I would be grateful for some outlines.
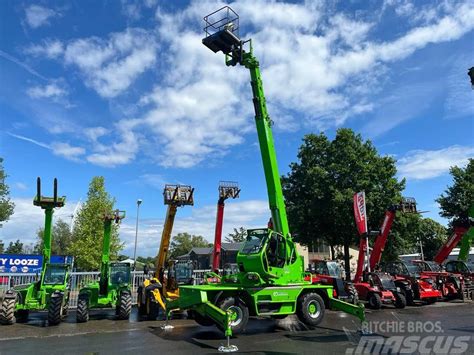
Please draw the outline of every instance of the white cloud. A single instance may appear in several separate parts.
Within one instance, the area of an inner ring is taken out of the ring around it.
[[[64,58],[66,64],[78,67],[84,76],[86,84],[98,92],[102,97],[109,98],[115,97],[125,91],[137,78],[141,74],[148,70],[155,63],[157,54],[157,45],[155,37],[150,33],[142,29],[138,29],[128,28],[125,32],[115,33],[110,35],[108,40],[92,37],[84,39],[78,39],[68,43],[65,47]]]
[[[86,151],[83,147],[73,146],[68,143],[62,142],[54,142],[50,144],[44,143],[24,136],[11,133],[7,131],[7,134],[13,137],[36,145],[41,147],[52,151],[54,155],[60,156],[73,161],[78,161],[80,156],[84,155]]]
[[[52,59],[58,58],[60,56],[64,53],[64,46],[62,42],[56,39],[44,39],[41,44],[34,44],[29,46],[25,49],[25,53],[30,54],[34,56],[43,56]]]
[[[51,149],[55,155],[57,155],[73,161],[78,161],[81,156],[85,154],[85,149],[81,147],[73,146],[67,143],[59,142],[53,142],[51,145]]]
[[[223,4],[219,1],[194,1],[186,8],[175,13],[158,8],[156,14],[157,26],[154,32],[133,27],[119,33],[112,33],[106,38],[93,37],[76,39],[54,47],[57,49],[44,53],[61,53],[66,64],[79,69],[86,84],[104,98],[114,98],[130,89],[140,75],[156,67],[158,80],[152,90],[145,93],[134,107],[133,118],[124,118],[114,130],[103,132],[92,140],[93,153],[87,157],[89,162],[105,166],[115,166],[131,162],[140,150],[157,161],[161,166],[187,168],[208,160],[225,155],[232,147],[243,143],[246,133],[253,130],[253,111],[248,75],[243,68],[229,68],[224,65],[222,55],[213,53],[202,45],[202,16]],[[457,3],[450,6],[426,5],[424,19],[393,39],[382,41],[373,39],[370,32],[380,24],[369,17],[335,12],[334,8],[326,4],[292,4],[269,1],[241,0],[230,4],[241,16],[241,37],[253,39],[256,55],[260,60],[270,115],[277,129],[294,130],[303,127],[323,130],[343,125],[348,119],[374,110],[378,105],[372,101],[375,93],[389,74],[387,67],[393,62],[402,60],[430,44],[456,40],[474,28],[474,7],[472,3]],[[411,118],[408,112],[392,118],[391,122],[378,130],[380,134]],[[158,44],[160,43],[160,65],[156,65]],[[411,3],[403,2],[405,9],[400,11],[410,12]],[[427,15],[430,8],[435,9],[435,16]],[[123,124],[130,128],[125,132],[122,128]],[[136,4],[125,0],[125,4]]]
[[[51,83],[43,86],[35,86],[28,89],[27,92],[28,95],[33,98],[56,98],[61,97],[67,95],[67,91],[62,87],[61,87],[55,83]]]
[[[15,204],[14,212],[9,221],[3,224],[3,226],[0,230],[0,239],[6,244],[19,238],[22,243],[27,244],[36,243],[36,231],[40,228],[44,228],[44,210],[38,207],[33,205],[33,197],[29,198],[14,198],[11,199]],[[69,223],[70,221],[70,217],[74,211],[75,203],[72,201],[67,201],[65,207],[55,210],[53,217],[53,222],[57,221],[60,218]],[[45,185],[46,181],[43,181],[43,185],[47,187],[47,191],[51,191],[48,186]]]
[[[463,166],[467,163],[468,159],[474,157],[474,147],[454,145],[440,150],[416,150],[406,153],[408,154],[397,162],[399,176],[409,179],[420,180],[428,179],[440,176],[449,172],[450,167],[455,166]]]
[[[61,15],[59,13],[51,9],[38,5],[29,5],[25,10],[25,19],[27,23],[31,28],[35,29],[45,25],[49,25],[49,21],[52,17],[56,17]]]

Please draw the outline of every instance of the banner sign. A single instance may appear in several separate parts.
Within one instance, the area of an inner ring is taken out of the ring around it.
[[[10,254],[0,254],[0,273],[34,273],[41,272],[42,267],[43,263],[43,255],[32,255]],[[49,263],[60,264],[68,264],[72,266],[74,260],[73,256],[52,255]]]
[[[40,255],[31,255],[9,254],[0,254],[0,273],[33,273],[40,272],[42,267],[43,261],[43,257]]]
[[[365,193],[363,190],[362,192],[356,193],[353,198],[354,203],[353,204],[355,219],[357,227],[359,234],[363,234],[367,233],[367,217],[366,212]]]

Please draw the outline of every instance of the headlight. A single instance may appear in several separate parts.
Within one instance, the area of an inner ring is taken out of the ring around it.
[[[400,287],[396,287],[397,292],[401,292],[401,291]]]

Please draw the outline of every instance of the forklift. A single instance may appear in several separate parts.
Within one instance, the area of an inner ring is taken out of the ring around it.
[[[167,260],[168,256],[168,251],[175,217],[178,207],[181,207],[194,204],[194,188],[188,185],[165,185],[163,194],[164,198],[164,204],[168,206],[160,244],[159,252],[156,260],[155,271],[152,277],[144,280],[143,284],[138,287],[138,297],[137,301],[140,315],[145,316],[149,320],[154,320],[158,317],[159,309],[166,310],[165,302],[169,299],[175,299],[179,297],[179,293],[178,288],[180,284],[192,284],[193,263],[185,262],[171,261]]]
[[[68,312],[70,285],[70,273],[71,265],[67,263],[51,263],[52,227],[52,219],[54,208],[62,208],[65,204],[65,196],[59,197],[57,193],[57,178],[54,179],[54,193],[53,197],[46,197],[41,195],[41,181],[39,177],[37,179],[37,194],[33,201],[34,205],[40,207],[45,211],[45,225],[43,239],[43,265],[39,276],[39,280],[30,284],[18,285],[5,294],[0,310],[0,323],[4,325],[10,325],[16,322],[27,322],[30,311],[37,311],[48,310],[48,325],[57,325],[66,317]]]
[[[119,224],[125,217],[125,211],[116,210],[111,213],[106,213],[103,215],[104,225],[104,229],[102,245],[102,252],[100,274],[99,280],[91,283],[81,288],[79,292],[76,316],[77,323],[87,322],[89,319],[89,310],[97,308],[111,308],[115,309],[117,318],[121,320],[129,319],[132,307],[131,290],[131,266],[129,263],[115,262],[110,262],[110,253],[112,222]]]
[[[230,335],[245,331],[250,316],[263,316],[282,319],[288,315],[296,314],[301,322],[310,327],[317,326],[324,317],[326,308],[339,309],[356,316],[361,320],[365,319],[364,307],[350,304],[333,298],[333,286],[314,284],[304,279],[309,273],[305,272],[303,258],[299,255],[295,244],[290,234],[271,127],[272,121],[268,115],[259,64],[253,53],[251,40],[240,40],[239,35],[239,16],[229,6],[225,6],[205,17],[205,37],[201,42],[215,53],[222,51],[226,58],[226,65],[231,66],[241,65],[248,69],[250,73],[256,126],[266,182],[273,227],[248,230],[246,240],[237,255],[238,273],[226,278],[219,283],[189,286],[180,286],[180,298],[167,303],[167,312],[177,309],[193,310],[196,323],[205,326],[217,325],[227,335],[227,346],[220,347],[220,351],[238,351],[237,347],[229,344]]]

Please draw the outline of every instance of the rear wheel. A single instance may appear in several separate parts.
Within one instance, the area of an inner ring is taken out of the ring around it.
[[[132,302],[130,293],[126,292],[122,292],[120,296],[120,302],[118,314],[118,319],[123,320],[129,319],[131,311],[132,306]]]
[[[231,315],[231,328],[233,333],[236,334],[243,332],[245,329],[249,319],[249,312],[248,308],[239,298],[235,297],[228,297],[223,299],[218,303],[218,307],[225,311],[230,311]]]
[[[351,303],[355,305],[358,305],[359,303],[359,299],[357,291],[355,287],[352,284],[348,286],[348,290],[350,295],[351,300],[350,304]]]
[[[12,325],[16,320],[15,315],[15,311],[16,299],[14,298],[5,298],[2,303],[0,311],[0,324],[5,325]]]
[[[62,314],[62,304],[63,296],[59,294],[54,295],[54,294],[50,297],[50,301],[48,309],[48,324],[51,325],[57,325],[61,322]]]
[[[159,307],[157,303],[154,301],[152,293],[150,292],[147,297],[146,302],[146,310],[147,320],[156,320],[158,316],[159,311]]]
[[[84,297],[79,297],[77,306],[76,315],[76,321],[79,323],[87,322],[89,319],[89,313],[88,298],[83,296]]]
[[[320,295],[311,292],[304,295],[298,300],[297,309],[297,315],[300,321],[306,325],[312,327],[316,326],[323,320],[325,311],[325,307],[324,302]]]
[[[371,309],[375,309],[377,310],[381,308],[382,304],[382,302],[379,294],[375,293],[371,293],[369,296],[368,300],[368,304]]]
[[[405,296],[401,293],[397,292],[395,294],[394,292],[395,300],[395,307],[401,309],[405,308],[407,303]]]

